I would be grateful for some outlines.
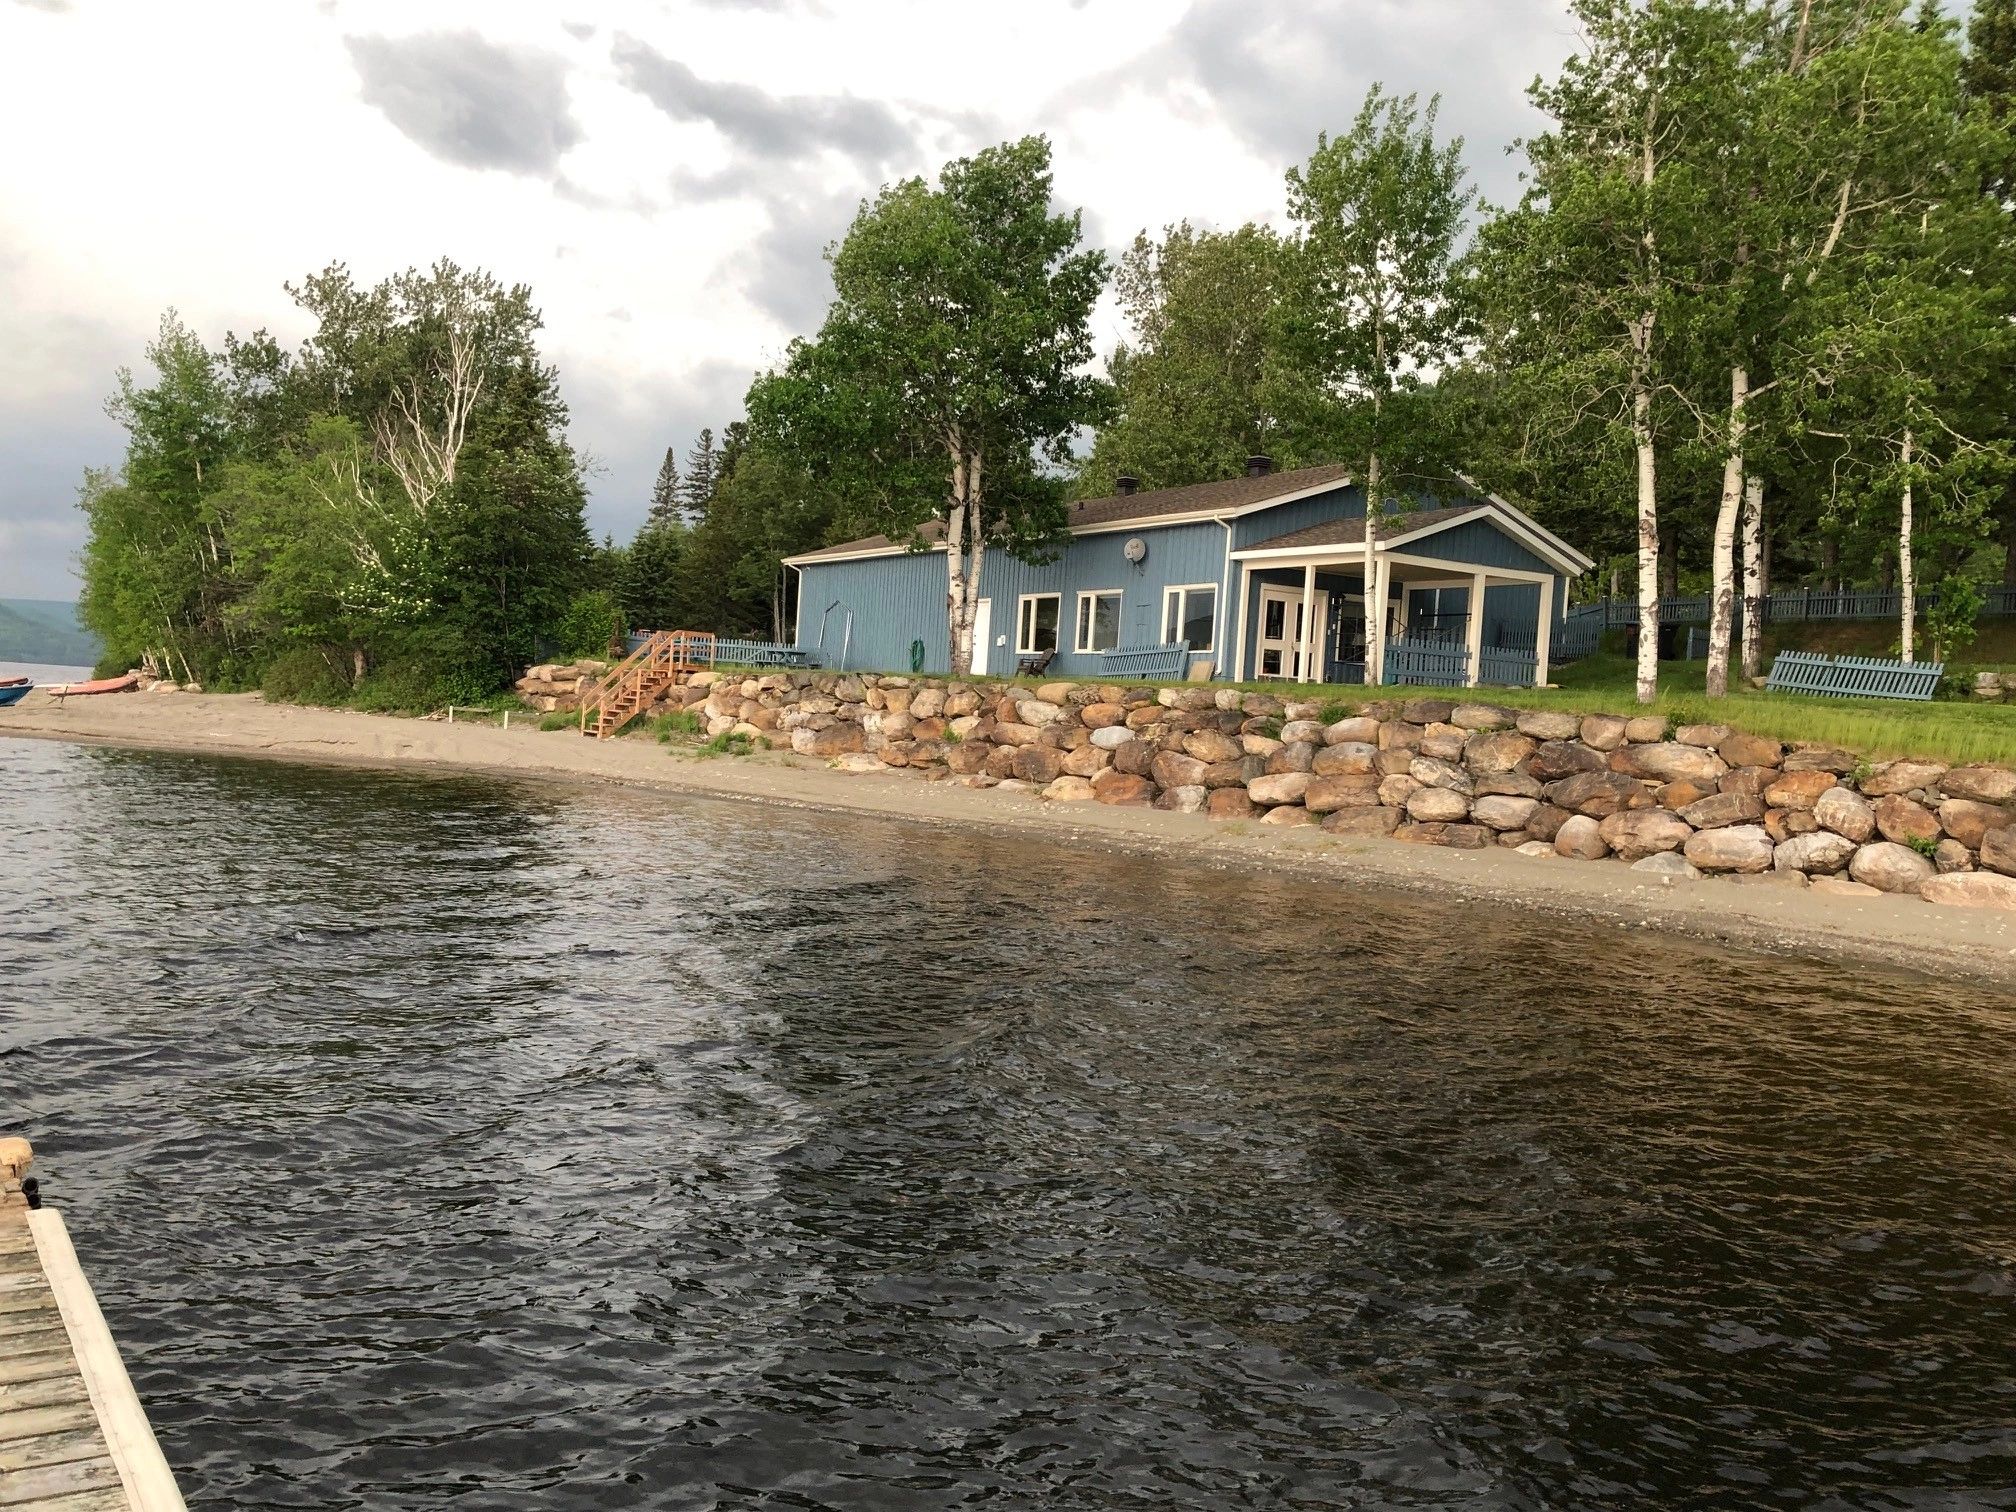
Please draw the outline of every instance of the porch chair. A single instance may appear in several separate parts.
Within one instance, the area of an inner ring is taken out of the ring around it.
[[[1052,647],[1032,656],[1021,658],[1017,666],[1017,676],[1033,677],[1042,676],[1047,670],[1057,654],[1056,648]]]

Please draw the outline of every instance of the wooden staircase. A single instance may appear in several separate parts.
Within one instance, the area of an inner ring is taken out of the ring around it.
[[[713,666],[717,640],[713,633],[682,630],[654,632],[582,698],[581,732],[601,740],[614,736],[657,701],[679,675]]]

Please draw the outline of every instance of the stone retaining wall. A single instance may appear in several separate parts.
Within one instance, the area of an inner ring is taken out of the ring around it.
[[[976,786],[1025,786],[1051,801],[1146,807],[1460,848],[1504,847],[1579,860],[1617,859],[1668,876],[1723,874],[1846,893],[1913,894],[1937,903],[2016,909],[2016,770],[1912,760],[1869,762],[1838,748],[1785,744],[1720,725],[1669,726],[1664,717],[1581,716],[1427,697],[1368,703],[1352,716],[1323,723],[1322,705],[1233,689],[1051,683],[1035,689],[909,677],[796,672],[753,676],[699,672],[665,701],[701,714],[709,735],[739,732],[856,769],[902,767]]]

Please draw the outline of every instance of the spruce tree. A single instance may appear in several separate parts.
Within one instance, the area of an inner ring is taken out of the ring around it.
[[[680,485],[675,458],[676,449],[668,446],[652,492],[648,519],[651,524],[677,523],[680,518]]]
[[[712,428],[703,428],[696,443],[687,458],[687,475],[683,490],[683,498],[688,519],[696,521],[704,517],[714,497],[718,483],[718,469],[719,453],[715,450]]]

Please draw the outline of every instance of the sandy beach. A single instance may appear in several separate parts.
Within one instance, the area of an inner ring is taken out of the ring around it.
[[[256,695],[126,694],[57,702],[40,691],[0,716],[0,739],[13,736],[222,756],[490,774],[543,781],[639,785],[719,799],[850,812],[910,823],[966,826],[1163,857],[1180,855],[1189,866],[1293,872],[1335,886],[1362,884],[1529,912],[1540,929],[1549,915],[1571,914],[1731,943],[1742,949],[1863,962],[2016,988],[2016,913],[1934,906],[1914,898],[1822,896],[1766,880],[1669,881],[1634,872],[1620,863],[1593,863],[1335,837],[1316,829],[1213,822],[1198,816],[1084,803],[1048,804],[1026,791],[976,790],[903,772],[852,774],[784,753],[707,760],[638,736],[597,743],[572,731],[540,732],[531,718],[510,728],[266,703]]]

